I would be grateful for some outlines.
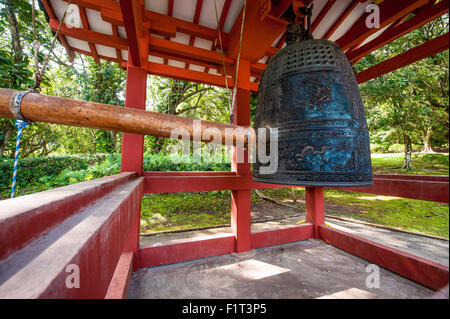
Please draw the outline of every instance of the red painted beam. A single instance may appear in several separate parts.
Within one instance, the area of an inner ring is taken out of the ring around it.
[[[418,28],[419,28],[449,11],[449,1],[441,1],[438,3],[429,5],[420,10],[417,15],[402,23],[395,27],[385,31],[379,36],[377,38],[347,54],[348,58],[353,62],[357,61],[372,52],[410,32]]]
[[[410,50],[380,63],[357,74],[357,80],[358,84],[364,83],[368,81],[418,61],[448,49],[449,47],[449,33],[447,33]]]
[[[122,141],[121,164],[121,172],[136,172],[140,175],[142,174],[143,166],[144,140],[144,135],[129,133],[123,133]],[[145,110],[146,96],[147,73],[145,69],[140,68],[128,67],[127,70],[127,74],[125,98],[125,107],[143,110]]]
[[[120,7],[122,14],[125,28],[127,36],[128,48],[128,54],[132,61],[134,66],[139,67],[141,66],[141,46],[140,39],[142,35],[142,17],[140,7],[140,0],[120,0]]]
[[[145,184],[144,189],[145,193],[166,193],[229,190],[258,189],[279,188],[287,188],[292,186],[286,185],[279,185],[254,182],[250,176],[243,176],[226,174],[221,172],[210,172],[206,173],[198,172],[167,172],[163,173],[145,172]],[[428,176],[400,175],[374,175],[374,185],[366,187],[358,187],[336,188],[340,190],[391,196],[448,203],[449,191],[448,177]]]
[[[127,252],[126,253],[122,253],[116,267],[104,299],[126,299],[128,295],[129,286],[132,272],[133,258],[133,252]]]
[[[299,226],[288,226],[270,230],[266,230],[254,232],[251,233],[251,248],[254,249],[270,246],[278,245],[293,242],[305,240],[309,239],[314,237],[313,225],[306,223]]]
[[[233,234],[225,234],[226,235],[203,236],[205,237],[174,240],[167,242],[162,245],[159,244],[141,248],[140,251],[140,257],[139,268],[152,267],[192,260],[232,253],[236,251],[236,241]],[[259,231],[251,233],[251,248],[253,249],[282,244],[290,242],[305,240],[313,237],[313,226],[307,223],[299,226],[286,226],[274,229]]]
[[[437,290],[448,284],[449,280],[449,268],[445,266],[417,256],[412,255],[390,247],[326,226],[323,225],[319,227],[320,234],[320,238],[329,244],[382,267],[419,283],[433,289]]]
[[[96,201],[117,187],[135,178],[136,173],[123,173],[117,175],[111,176],[67,186],[33,194],[22,196],[17,198],[0,201],[0,243],[0,260],[4,259],[14,252],[20,249],[80,210]]]
[[[84,7],[80,7],[79,10],[80,15],[83,29],[87,31],[90,30],[90,26],[89,21],[87,17],[86,12]],[[94,57],[94,61],[98,63],[99,61],[99,57],[94,43],[90,41],[89,40],[88,44],[93,57]]]
[[[209,236],[205,237],[176,240],[167,242],[163,245],[158,245],[141,248],[139,254],[139,268],[151,267],[175,263],[214,256],[232,253],[235,251],[235,239],[233,234],[228,234],[226,235]]]
[[[394,1],[384,1],[379,5],[380,13],[380,28],[368,28],[366,25],[366,19],[370,13],[364,13],[347,32],[340,38],[336,41],[344,51],[352,47],[369,36],[406,15],[416,9],[424,6],[428,4],[428,0],[398,0]]]
[[[117,36],[109,35],[97,32],[90,30],[84,30],[80,28],[69,28],[66,24],[62,24],[59,33],[70,36],[80,40],[87,41],[91,41],[94,43],[124,50],[128,50],[128,43],[126,39],[121,38]],[[50,19],[49,24],[51,28],[55,31],[59,28],[59,21],[54,19]]]
[[[185,69],[161,64],[149,62],[146,69],[148,73],[182,80],[200,83],[203,83],[221,87],[226,87],[225,80],[223,76],[206,73],[198,71],[190,70]],[[258,83],[251,83],[250,88],[252,92],[258,92]],[[234,81],[232,79],[228,79],[228,87],[233,89],[234,85]]]
[[[288,22],[280,19],[273,18],[269,15],[262,15],[262,10],[266,5],[266,0],[255,0],[253,1],[247,1],[246,11],[244,25],[244,30],[242,38],[241,54],[241,58],[250,61],[250,63],[255,63],[265,55],[265,53],[273,43],[285,30]],[[242,9],[230,31],[227,52],[228,57],[236,58],[239,52],[241,33],[243,9]]]
[[[115,50],[117,58],[117,63],[120,65],[118,66],[122,66],[123,61],[122,56],[121,50],[117,48]],[[118,37],[118,29],[116,25],[112,24],[111,23],[112,30],[112,34],[114,37]]]
[[[420,180],[404,176],[404,179],[394,178],[393,179],[387,178],[374,178],[374,186],[358,187],[335,188],[341,190],[357,192],[390,196],[415,199],[445,203],[449,203],[449,185],[448,181],[432,181],[424,179]]]
[[[324,194],[324,191],[322,187],[306,187],[305,190],[306,214],[306,221],[313,225],[314,234],[314,238],[319,238],[319,232],[318,227],[326,222],[325,221]]]
[[[169,0],[168,3],[168,14],[166,14],[170,17],[172,17],[173,13],[174,4],[174,0]],[[168,59],[165,57],[163,61],[163,64],[168,64]],[[166,36],[165,38],[166,40],[170,40],[170,36]]]

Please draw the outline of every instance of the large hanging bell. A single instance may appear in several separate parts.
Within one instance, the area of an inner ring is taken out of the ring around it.
[[[303,26],[297,23],[289,25],[286,35],[287,46],[272,57],[260,80],[259,95],[256,111],[255,128],[265,128],[269,131],[277,131],[278,143],[278,168],[268,174],[264,169],[269,163],[263,163],[258,156],[253,166],[253,180],[261,182],[279,184],[309,186],[361,186],[372,185],[372,176],[368,128],[362,101],[352,66],[338,45],[332,41],[306,38],[302,34]],[[267,152],[269,149],[269,141],[267,141]]]

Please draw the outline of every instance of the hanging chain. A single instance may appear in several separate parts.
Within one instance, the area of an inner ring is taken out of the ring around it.
[[[49,50],[43,61],[42,67],[40,70],[39,67],[38,54],[41,43],[37,39],[36,17],[35,14],[35,0],[32,0],[32,14],[33,36],[33,46],[35,65],[35,83],[31,90],[37,92],[41,91],[40,85],[47,67],[53,49],[60,30],[72,1],[73,0],[69,0],[57,30],[55,33],[51,43],[50,49]]]
[[[225,60],[223,50],[223,45],[222,41],[220,24],[219,19],[218,13],[216,0],[214,0],[215,11],[217,24],[219,39],[220,48],[221,50],[222,62],[224,70],[225,83],[227,91],[227,95],[228,105],[230,113],[231,115],[232,110],[232,106],[228,92],[229,92],[228,79],[227,75],[226,70]]]
[[[241,52],[243,35],[244,25],[246,10],[246,6],[247,0],[244,0],[243,12],[241,28],[240,33],[240,37],[238,53],[237,59],[236,70],[234,81],[234,85],[232,99],[232,107],[230,115],[230,123],[234,122],[233,121],[235,104],[237,88],[238,77],[239,71],[239,65]]]
[[[232,93],[232,97],[231,102],[228,94],[227,96],[230,114],[230,122],[233,123],[233,118],[235,101],[237,85],[237,80],[239,72],[239,64],[241,52],[244,26],[245,17],[247,0],[244,0],[242,20],[240,34],[239,46],[237,59],[236,66],[236,71],[234,81],[234,85]],[[221,50],[223,67],[224,69],[225,83],[227,91],[229,91],[228,80],[226,69],[224,53],[222,41],[221,32],[218,14],[216,0],[214,0],[215,9],[217,25],[219,38],[219,42]]]

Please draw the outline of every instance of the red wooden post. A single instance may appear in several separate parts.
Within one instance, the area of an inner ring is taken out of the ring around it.
[[[143,154],[144,136],[139,134],[123,133],[122,142],[121,172],[136,172],[142,176]],[[129,66],[127,70],[126,95],[125,100],[125,107],[145,110],[146,94],[146,88],[147,72],[143,69]]]
[[[236,253],[244,252],[251,249],[251,216],[250,212],[251,206],[251,197],[250,190],[233,190],[231,197],[232,202],[231,209],[231,226],[236,238]],[[235,125],[250,126],[250,62],[242,59],[239,64],[239,70],[236,93],[236,102],[234,107],[233,122]],[[238,175],[247,176],[251,174],[250,169],[250,164],[248,160],[247,151],[244,152],[244,163],[237,163],[236,147],[233,148],[232,170],[236,172]]]
[[[144,135],[127,133],[123,133],[122,142],[121,172],[136,172],[141,176],[143,173]],[[130,60],[127,70],[126,92],[125,101],[125,107],[140,109],[145,110],[146,98],[146,91],[147,73],[144,69],[133,67]],[[139,240],[140,228],[141,198],[139,198],[139,203],[135,218],[124,247],[124,252],[133,252],[133,271],[138,270],[139,258]]]
[[[314,238],[319,238],[319,226],[324,224],[325,221],[324,216],[325,215],[324,210],[324,192],[322,187],[305,187],[306,213],[306,221],[314,225]]]

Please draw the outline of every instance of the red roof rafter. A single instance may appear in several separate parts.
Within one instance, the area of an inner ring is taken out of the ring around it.
[[[363,83],[413,63],[448,49],[449,47],[449,33],[445,34],[407,51],[388,60],[384,61],[357,74],[357,80],[359,84]]]
[[[115,48],[117,59],[118,64],[119,62],[119,66],[122,66],[122,62],[123,62],[122,58],[122,54],[120,49],[116,48]],[[118,29],[116,25],[112,24],[111,24],[113,36],[118,37]]]
[[[225,87],[225,79],[222,75],[207,74],[197,71],[184,69],[167,65],[149,62],[147,67],[147,71],[152,74],[189,81],[208,84],[221,87]],[[250,89],[253,93],[258,91],[258,83],[250,83]],[[228,88],[234,88],[234,83],[233,79],[228,79]]]
[[[79,11],[81,19],[83,29],[86,30],[90,30],[90,27],[89,22],[87,17],[86,12],[84,7],[79,7]],[[97,51],[94,43],[90,41],[88,43],[89,47],[94,59],[94,61],[98,63],[99,61],[99,59]]]
[[[170,17],[172,17],[173,13],[174,4],[174,0],[169,0],[168,3],[168,14],[166,14]],[[164,57],[163,64],[168,64],[168,59]],[[170,36],[166,36],[165,38],[166,40],[170,40]]]
[[[264,9],[267,4],[265,0],[256,0],[252,1],[248,1],[246,11],[244,25],[244,33],[242,38],[241,59],[249,60],[252,64],[262,58],[273,43],[285,30],[288,22],[271,16]],[[237,57],[240,45],[242,18],[242,9],[240,13],[237,17],[229,35],[227,55],[233,58]]]
[[[63,35],[59,34],[58,37],[66,51],[70,60],[74,62],[75,56],[74,51],[73,51],[68,43],[66,38]],[[42,2],[47,13],[51,19],[55,19],[56,20],[58,19],[50,1],[48,0],[42,0]]]
[[[125,28],[127,36],[127,41],[129,45],[128,52],[129,50],[129,60],[130,58],[134,66],[142,66],[141,52],[142,50],[141,45],[141,38],[143,34],[142,27],[143,29],[142,18],[142,10],[140,0],[120,0],[120,7],[122,14]]]
[[[385,31],[385,32],[375,39],[351,52],[348,56],[352,62],[356,61],[368,54],[412,31],[430,22],[449,11],[449,1],[441,1],[434,5],[428,5],[418,12],[417,15],[402,23],[396,27]]]

